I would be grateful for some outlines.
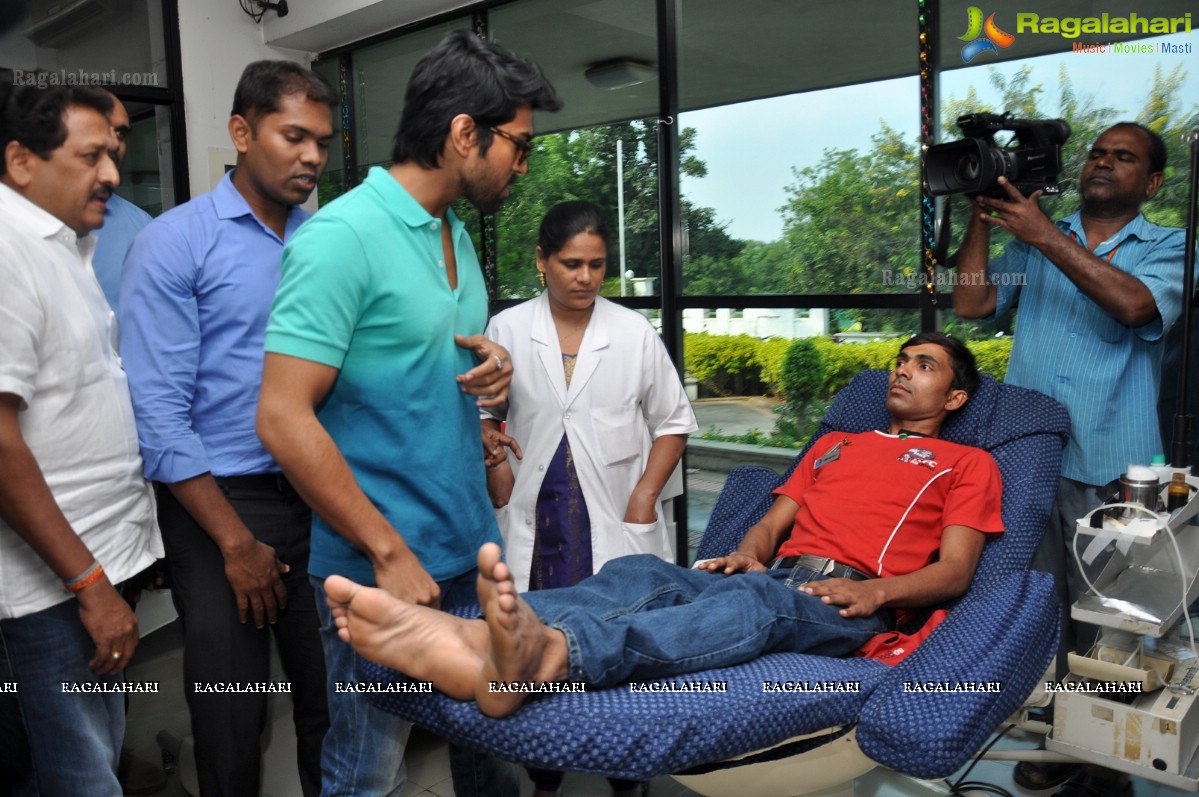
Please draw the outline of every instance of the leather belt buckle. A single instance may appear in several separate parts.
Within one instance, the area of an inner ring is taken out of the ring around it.
[[[775,559],[771,564],[770,569],[788,569],[799,566],[818,574],[861,581],[873,579],[874,576],[826,557],[804,554],[804,555],[781,557]]]
[[[807,568],[822,575],[830,575],[837,568],[837,562],[830,558],[804,554],[799,556],[796,564]]]

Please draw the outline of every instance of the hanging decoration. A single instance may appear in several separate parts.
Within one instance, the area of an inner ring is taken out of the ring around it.
[[[924,157],[929,147],[935,144],[935,126],[933,120],[936,99],[934,69],[935,51],[935,15],[930,7],[932,0],[918,0],[919,42],[920,130],[921,164],[921,242],[923,282],[931,303],[935,307],[938,303],[935,268],[937,264],[935,250],[936,226],[936,207],[923,176]]]

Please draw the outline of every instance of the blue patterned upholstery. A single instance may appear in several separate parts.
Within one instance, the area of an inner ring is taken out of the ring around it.
[[[999,465],[1005,484],[1003,511],[1006,533],[988,542],[972,588],[916,653],[894,668],[865,659],[834,659],[798,654],[774,654],[734,668],[696,673],[680,681],[727,681],[728,693],[631,693],[627,687],[536,698],[502,721],[484,717],[473,704],[436,696],[393,693],[373,695],[376,704],[434,730],[457,743],[478,747],[524,765],[638,779],[711,767],[716,762],[779,744],[798,735],[823,732],[830,741],[855,722],[861,748],[878,763],[924,778],[947,777],[975,752],[998,723],[1021,703],[1044,672],[1057,646],[1057,610],[1050,577],[1024,571],[1046,522],[1056,488],[1061,449],[1069,421],[1064,409],[1050,398],[985,377],[978,393],[941,431],[944,438],[989,449]],[[726,554],[771,505],[771,491],[782,480],[766,468],[739,468],[729,475],[697,554],[701,558]],[[885,371],[868,371],[857,376],[835,399],[815,438],[827,431],[853,432],[887,428]],[[858,682],[859,692],[764,693],[763,682],[781,680]],[[911,684],[999,681],[999,693],[913,693]],[[387,668],[365,664],[360,673],[363,681],[403,680]]]

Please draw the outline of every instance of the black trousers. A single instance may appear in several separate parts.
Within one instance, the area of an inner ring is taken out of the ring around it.
[[[258,541],[274,547],[277,555],[291,570],[283,576],[288,601],[274,625],[257,629],[251,616],[245,624],[238,621],[236,600],[224,572],[224,559],[218,547],[165,487],[159,489],[159,517],[171,580],[173,600],[181,619],[184,636],[184,676],[202,797],[259,797],[262,750],[261,735],[266,723],[268,693],[212,691],[209,685],[270,684],[270,640],[274,637],[291,691],[300,778],[304,797],[317,797],[320,792],[320,753],[328,722],[324,661],[314,597],[307,575],[311,512],[298,495],[282,480],[262,480],[270,483],[251,487],[229,485],[218,478],[223,494]]]

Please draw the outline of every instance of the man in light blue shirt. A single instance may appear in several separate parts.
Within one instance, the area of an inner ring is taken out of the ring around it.
[[[254,422],[263,361],[263,342],[284,244],[310,215],[297,206],[308,199],[326,162],[336,93],[316,74],[289,61],[261,61],[246,66],[235,93],[229,132],[238,154],[236,166],[214,190],[163,214],[144,229],[129,252],[122,277],[120,327],[122,352],[129,375],[146,477],[161,483],[159,512],[175,604],[183,620],[185,679],[202,795],[258,795],[267,693],[231,690],[229,685],[264,684],[270,680],[270,623],[291,688],[301,786],[305,797],[320,793],[320,752],[328,723],[325,677],[315,600],[307,578],[311,512],[257,438]]]
[[[108,303],[115,315],[119,315],[119,299],[121,271],[124,259],[134,238],[153,218],[136,205],[114,193],[108,200],[104,218],[104,226],[97,234],[98,239],[93,256],[93,270]],[[119,99],[112,95],[113,110],[109,118],[118,143],[115,160],[119,170],[124,160],[131,127],[127,111]]]
[[[1058,667],[1064,673],[1066,653],[1079,647],[1086,653],[1095,634],[1092,626],[1070,623],[1069,606],[1087,590],[1071,551],[1076,521],[1102,502],[1097,489],[1117,478],[1129,464],[1148,464],[1152,456],[1163,451],[1156,411],[1164,335],[1181,312],[1185,231],[1150,224],[1139,210],[1160,188],[1166,161],[1165,145],[1157,134],[1136,123],[1120,123],[1103,132],[1093,144],[1080,176],[1081,211],[1054,223],[1037,206],[1040,191],[1026,198],[1005,181],[1006,199],[978,196],[963,245],[957,255],[958,278],[954,291],[955,312],[964,318],[995,318],[1020,305],[1015,338],[1005,381],[1038,390],[1060,400],[1070,413],[1073,428],[1064,453],[1056,508],[1032,567],[1055,574],[1062,607],[1062,639]],[[1016,238],[996,261],[987,263],[990,225],[1008,229]]]

